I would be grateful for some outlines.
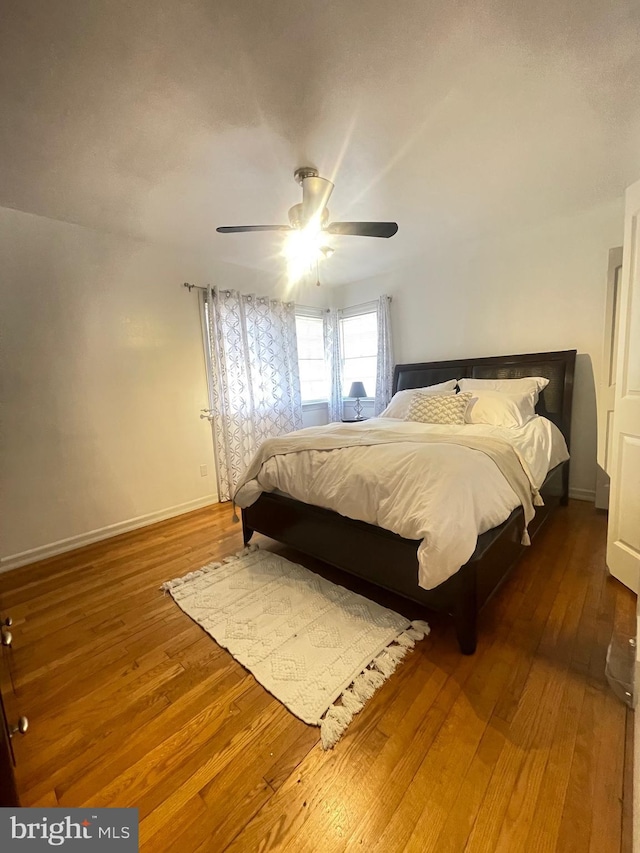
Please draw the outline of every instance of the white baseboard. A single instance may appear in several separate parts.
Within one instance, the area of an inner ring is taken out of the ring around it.
[[[595,490],[582,489],[570,487],[569,490],[569,496],[570,498],[584,501],[595,502]]]
[[[112,537],[219,502],[217,494],[212,494],[195,500],[140,516],[100,528],[19,553],[0,558],[0,573],[51,557]]]
[[[22,552],[0,558],[0,573],[67,552],[124,533],[219,502],[218,496],[214,494],[188,502],[110,525]],[[573,499],[595,502],[595,491],[575,488],[569,488],[569,496]]]

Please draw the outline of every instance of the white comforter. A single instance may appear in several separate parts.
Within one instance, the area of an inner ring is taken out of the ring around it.
[[[418,550],[418,583],[425,589],[436,587],[465,564],[475,550],[478,535],[503,522],[520,502],[515,493],[492,459],[480,451],[454,444],[426,444],[399,442],[326,450],[309,450],[273,456],[263,464],[256,478],[240,488],[234,499],[239,506],[247,506],[254,502],[262,491],[278,491],[304,502],[333,510],[345,516],[381,526],[405,538],[422,540]],[[335,424],[301,430],[291,436],[320,432],[342,434],[347,430],[382,429],[411,435],[421,431],[449,435],[491,436],[509,442],[515,450],[534,490],[541,486],[549,470],[569,457],[561,432],[547,419],[536,416],[521,429],[509,429],[476,424],[460,426],[425,424],[388,418],[377,418],[351,425]]]

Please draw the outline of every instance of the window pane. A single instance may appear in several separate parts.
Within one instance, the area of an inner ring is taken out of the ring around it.
[[[328,400],[328,390],[329,386],[324,354],[324,342],[323,319],[319,317],[296,316],[296,325],[298,356],[302,401],[319,400]]]
[[[300,359],[313,358],[324,358],[323,327],[323,323],[322,318],[296,317],[296,324],[298,355]]]
[[[343,356],[343,390],[344,396],[348,396],[352,382],[361,381],[364,385],[368,397],[375,397],[377,357],[377,315],[375,311],[369,313],[341,319],[341,329]]]
[[[316,360],[305,360],[300,363],[301,369],[301,374],[304,373],[305,380],[325,381],[326,376],[325,371],[325,366],[324,361]]]
[[[355,357],[377,355],[377,317],[375,311],[367,314],[341,319],[343,350],[343,359],[349,359]]]
[[[307,401],[316,400],[327,400],[327,384],[325,380],[318,381],[316,380],[310,380],[305,385],[307,397],[302,399]]]

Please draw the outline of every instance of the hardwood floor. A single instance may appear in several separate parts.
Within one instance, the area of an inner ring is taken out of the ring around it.
[[[241,549],[241,533],[227,505],[208,508],[0,576],[2,609],[13,616],[15,707],[30,717],[30,731],[18,744],[17,781],[23,805],[138,806],[142,851],[351,851],[536,851],[630,851],[632,714],[612,693],[604,677],[605,653],[614,629],[620,637],[634,634],[635,598],[604,570],[606,519],[589,504],[575,502],[558,511],[482,616],[477,654],[460,656],[449,620],[428,613],[432,630],[367,705],[332,752],[321,751],[317,730],[294,718],[159,590],[160,583]],[[263,539],[262,543],[317,569],[318,565]],[[418,615],[399,600],[376,592],[380,601]]]

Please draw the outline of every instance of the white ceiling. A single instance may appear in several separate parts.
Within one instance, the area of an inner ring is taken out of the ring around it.
[[[461,2],[438,0],[16,0],[2,0],[0,32],[0,205],[157,241],[212,247],[223,261],[274,271],[281,266],[276,235],[217,235],[213,229],[220,224],[287,223],[287,209],[301,198],[291,173],[297,166],[311,164],[337,183],[330,205],[332,219],[396,220],[400,231],[392,240],[334,237],[335,256],[325,264],[324,281],[335,284],[379,273],[439,245],[578,211],[621,195],[626,185],[640,175],[640,4],[635,0],[490,0]]]

